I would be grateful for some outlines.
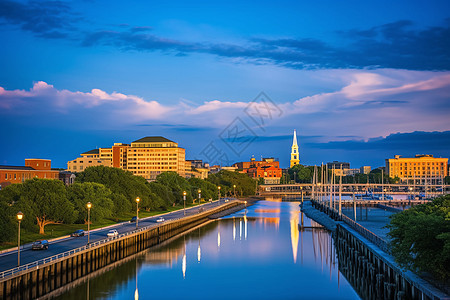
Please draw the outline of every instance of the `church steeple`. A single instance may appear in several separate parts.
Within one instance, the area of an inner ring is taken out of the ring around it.
[[[294,130],[293,143],[291,149],[291,153],[290,166],[291,168],[295,165],[299,164],[299,154],[297,142],[296,130]]]

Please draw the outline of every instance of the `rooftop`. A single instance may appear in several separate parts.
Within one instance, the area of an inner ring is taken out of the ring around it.
[[[0,169],[5,170],[36,170],[31,167],[25,166],[14,166],[0,165]]]
[[[174,142],[168,139],[161,136],[148,136],[132,142],[133,143],[162,143],[160,142],[169,143],[174,143]]]
[[[93,154],[99,154],[99,149],[92,149],[92,150],[82,153],[82,155]]]

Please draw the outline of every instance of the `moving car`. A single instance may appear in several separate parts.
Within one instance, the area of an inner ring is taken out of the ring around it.
[[[73,237],[80,237],[85,235],[85,234],[84,230],[80,229],[78,230],[77,230],[70,235]]]
[[[118,236],[118,234],[117,230],[109,230],[107,234],[108,237],[114,237]]]
[[[41,250],[48,249],[49,245],[48,241],[46,240],[36,240],[32,245],[32,250]]]
[[[163,222],[166,220],[162,217],[161,217],[157,219],[156,222]]]
[[[137,218],[136,216],[135,216],[131,218],[130,223],[132,223],[136,222]]]

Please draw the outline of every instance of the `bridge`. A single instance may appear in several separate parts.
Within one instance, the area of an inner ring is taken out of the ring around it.
[[[340,186],[342,195],[365,194],[366,192],[370,192],[374,195],[382,196],[387,195],[409,195],[411,196],[422,195],[426,198],[431,198],[446,194],[450,194],[450,185],[440,184],[439,185],[435,184],[418,184],[414,185],[410,184],[388,184],[374,183],[364,184],[360,183],[344,184],[323,184],[301,183],[299,184],[260,185],[258,191],[260,196],[285,196],[292,195],[317,197],[327,195],[333,190],[335,194],[339,194]]]

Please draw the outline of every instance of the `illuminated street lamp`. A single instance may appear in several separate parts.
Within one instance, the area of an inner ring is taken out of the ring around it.
[[[201,198],[201,189],[198,189],[198,201],[199,199],[198,203],[200,206]]]
[[[183,195],[184,207],[184,215],[186,215],[185,211],[186,207],[185,205],[186,201],[186,193],[187,195],[186,191],[183,191]]]
[[[91,202],[88,202],[86,206],[88,210],[88,245],[90,242],[90,210],[92,206]]]
[[[20,224],[24,214],[20,211],[19,211],[16,216],[18,221],[18,266],[20,266]]]
[[[220,205],[220,200],[221,196],[220,192],[221,188],[222,187],[218,186],[218,202]]]
[[[139,219],[138,214],[139,208],[138,210],[138,205],[140,201],[140,199],[138,196],[136,199],[137,206],[136,211],[136,230],[138,227],[138,221]]]
[[[236,185],[233,185],[234,191],[234,198],[236,198],[236,190],[235,192]]]

